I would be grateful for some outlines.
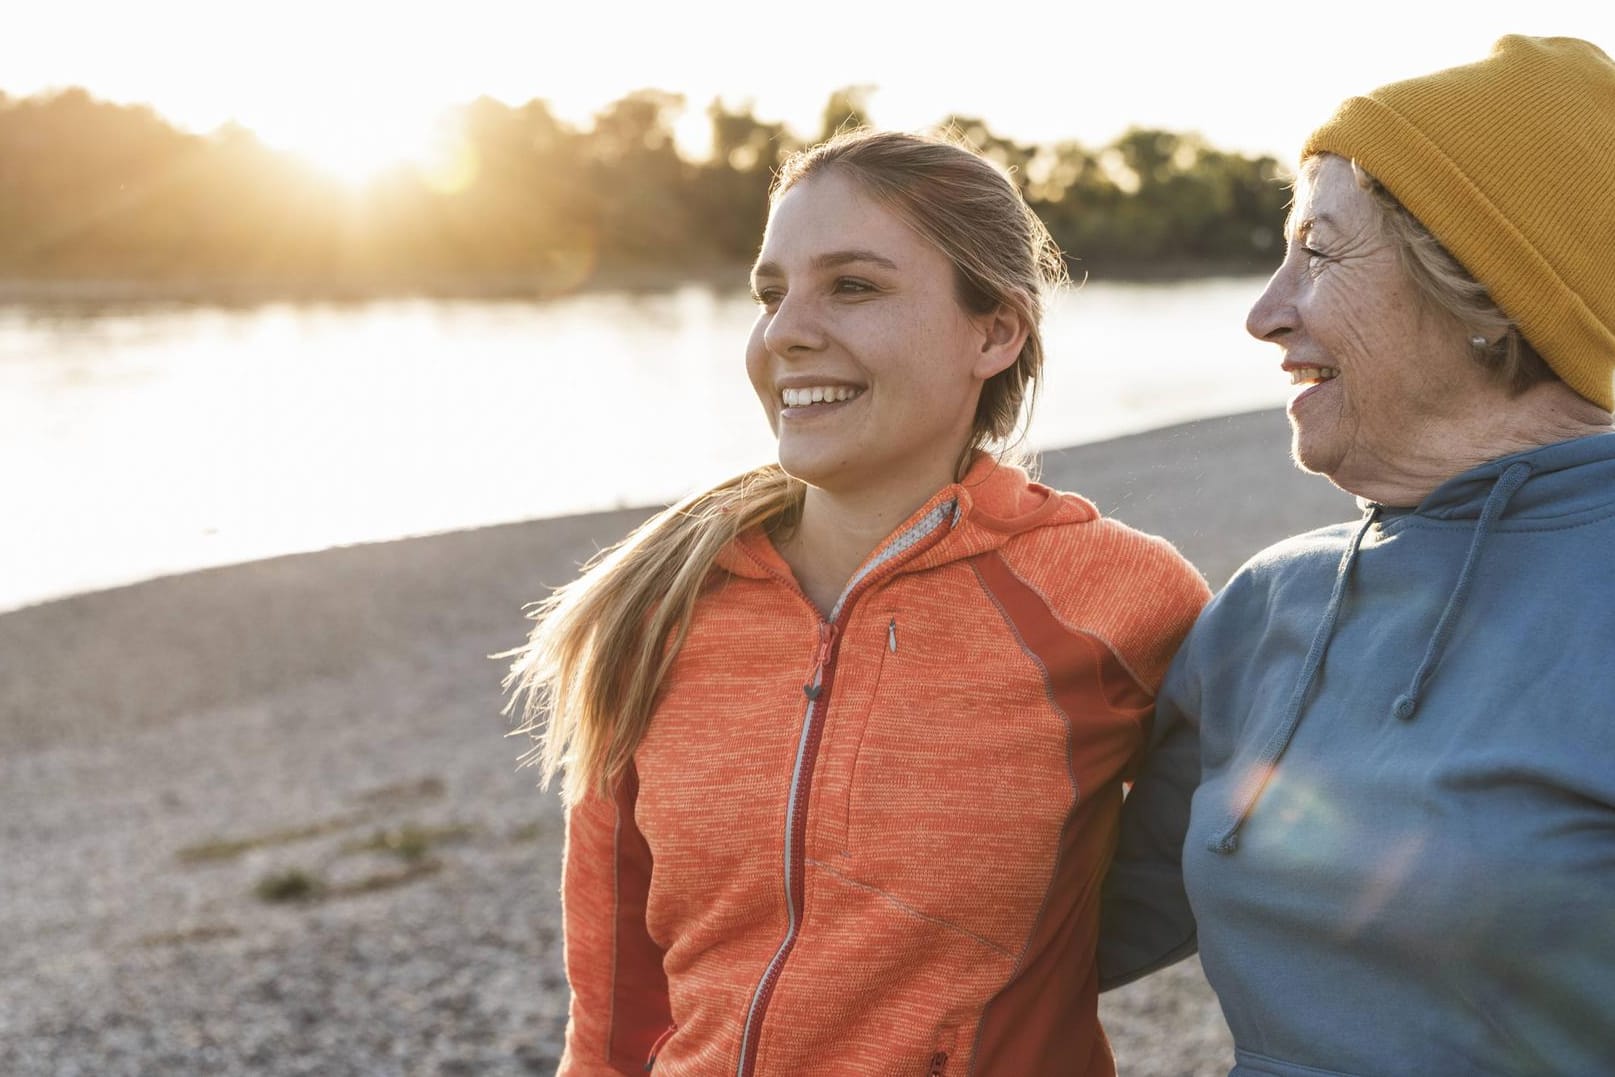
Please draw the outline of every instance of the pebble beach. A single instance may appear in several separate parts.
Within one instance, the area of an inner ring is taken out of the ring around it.
[[[175,576],[0,613],[0,1075],[155,1075],[505,1075],[555,1072],[568,1004],[561,957],[558,891],[562,820],[558,799],[516,762],[526,745],[508,735],[496,655],[522,640],[525,605],[574,575],[578,564],[648,514],[642,509],[534,521],[286,557]],[[1350,497],[1289,464],[1283,413],[1261,410],[1043,454],[1042,480],[1086,495],[1108,514],[1173,541],[1217,587],[1256,550],[1286,535],[1357,515]],[[1223,1075],[1233,1063],[1226,1026],[1193,959],[1102,998],[1102,1014],[1122,1075]]]

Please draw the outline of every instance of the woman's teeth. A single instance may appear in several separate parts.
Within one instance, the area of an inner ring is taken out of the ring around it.
[[[1327,367],[1302,367],[1289,370],[1291,385],[1319,383],[1337,377],[1339,373],[1338,369]]]
[[[797,407],[820,403],[832,403],[848,400],[861,394],[861,389],[845,386],[816,386],[805,388],[793,388],[783,389],[781,393],[782,404],[786,407]]]

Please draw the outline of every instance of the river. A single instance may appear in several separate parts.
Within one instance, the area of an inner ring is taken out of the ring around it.
[[[63,303],[0,305],[0,471],[6,518],[0,534],[0,609],[181,571],[305,550],[672,499],[771,457],[769,429],[743,373],[743,347],[756,309],[743,291],[700,285],[653,292],[597,292],[541,301],[411,300],[221,306]],[[1262,286],[1257,278],[1216,278],[1169,283],[1085,285],[1054,300],[1046,327],[1049,363],[1029,440],[1036,449],[1088,442],[1186,420],[1280,404],[1289,392],[1273,351],[1243,333],[1244,312]]]

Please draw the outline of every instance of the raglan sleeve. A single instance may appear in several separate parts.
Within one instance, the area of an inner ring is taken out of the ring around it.
[[[562,888],[566,972],[571,994],[565,1049],[557,1077],[602,1077],[619,1074],[643,1074],[654,1045],[672,1026],[662,950],[650,936],[646,917],[652,862],[649,846],[634,820],[639,780],[631,766],[609,795],[588,792],[568,810]]]
[[[1197,930],[1183,882],[1182,852],[1189,821],[1190,802],[1201,775],[1198,710],[1193,657],[1193,633],[1185,623],[1170,643],[1177,648],[1158,691],[1146,751],[1122,807],[1117,850],[1104,883],[1098,955],[1100,990],[1116,988],[1187,957],[1197,951]]]

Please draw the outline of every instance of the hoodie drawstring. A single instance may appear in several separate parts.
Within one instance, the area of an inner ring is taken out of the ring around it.
[[[1482,547],[1512,496],[1531,474],[1530,464],[1518,462],[1506,469],[1496,482],[1482,509],[1472,542],[1457,582],[1433,633],[1425,654],[1407,690],[1395,700],[1391,712],[1397,719],[1410,720],[1416,712],[1421,694],[1441,656],[1466,601]]]
[[[1244,785],[1242,802],[1226,819],[1219,835],[1208,847],[1213,852],[1227,855],[1237,850],[1239,830],[1254,807],[1279,759],[1286,749],[1299,723],[1302,710],[1333,634],[1349,578],[1364,536],[1379,517],[1380,506],[1374,505],[1365,516],[1363,522],[1353,536],[1337,568],[1336,580],[1323,618],[1312,642],[1284,717],[1266,743],[1250,769],[1251,779]]]
[[[1363,538],[1379,516],[1380,506],[1373,506],[1342,557],[1329,603],[1305,660],[1283,720],[1269,738],[1249,771],[1251,777],[1244,787],[1241,804],[1226,819],[1218,837],[1209,844],[1210,851],[1226,855],[1236,851],[1240,829],[1248,819],[1299,725],[1300,717],[1332,636],[1344,597],[1346,586]],[[1483,507],[1464,565],[1410,686],[1393,704],[1392,713],[1401,720],[1411,719],[1417,709],[1420,696],[1444,650],[1468,596],[1483,545],[1514,494],[1530,476],[1532,468],[1525,462],[1511,464],[1495,483]]]

